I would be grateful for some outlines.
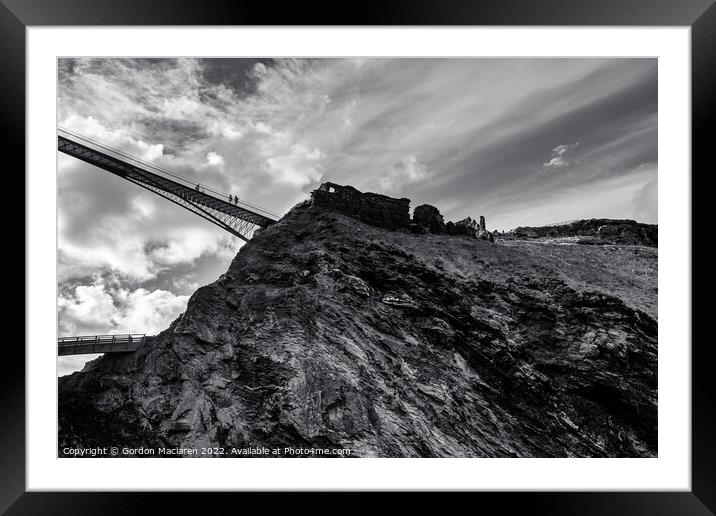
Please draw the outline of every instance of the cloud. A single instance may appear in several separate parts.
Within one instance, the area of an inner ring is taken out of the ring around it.
[[[100,142],[105,145],[121,150],[130,155],[144,161],[153,162],[164,156],[164,145],[160,143],[151,144],[139,139],[133,138],[128,132],[126,128],[109,129],[103,125],[93,116],[86,117],[72,114],[60,121],[60,127],[64,128],[88,138]]]
[[[155,334],[166,328],[171,321],[184,311],[189,296],[176,296],[170,292],[162,290],[149,291],[142,288],[132,290],[110,287],[100,283],[92,285],[81,285],[76,287],[69,293],[61,294],[58,300],[59,331],[61,335],[82,335],[124,333],[138,333]]]
[[[224,158],[220,155],[214,152],[209,152],[207,155],[207,161],[208,165],[220,167],[224,166],[225,162]]]
[[[325,153],[318,148],[310,149],[300,144],[293,144],[287,154],[266,159],[261,168],[271,178],[278,183],[282,183],[301,188],[309,184],[317,182],[322,178],[322,161],[325,157]]]
[[[387,192],[392,192],[408,184],[426,180],[430,175],[426,165],[420,162],[415,155],[411,155],[404,158],[398,163],[389,165],[386,172],[378,180],[378,187]]]
[[[169,238],[150,250],[148,254],[157,266],[184,264],[192,264],[204,254],[214,254],[230,259],[235,254],[230,246],[221,246],[212,234],[197,228],[183,230],[181,235],[171,230]]]
[[[560,156],[554,156],[547,162],[543,164],[543,167],[548,168],[560,168],[569,165],[569,162]]]
[[[542,165],[545,168],[560,168],[568,166],[571,162],[567,159],[565,155],[579,145],[579,142],[571,144],[563,144],[559,145],[553,149],[550,160]]]
[[[113,325],[112,320],[115,310],[112,298],[101,285],[95,286],[82,286],[76,287],[73,298],[60,297],[57,302],[61,321],[60,330],[62,334],[76,335],[78,328],[87,328],[90,333],[94,332],[98,328],[106,328]]]

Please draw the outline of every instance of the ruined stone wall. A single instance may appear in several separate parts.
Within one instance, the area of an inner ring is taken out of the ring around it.
[[[408,227],[410,223],[409,206],[410,200],[405,198],[399,199],[373,193],[364,193],[350,186],[345,186],[326,182],[312,192],[312,201],[314,205],[330,209],[358,219],[365,223],[392,230]]]
[[[479,222],[469,217],[461,221],[445,223],[444,218],[436,207],[425,204],[416,207],[411,221],[409,210],[410,199],[404,198],[398,199],[375,193],[364,193],[351,186],[326,182],[311,193],[312,205],[329,209],[344,214],[368,224],[392,230],[405,228],[416,234],[426,233],[470,236],[476,238],[494,241],[494,235],[485,229],[485,218],[481,216]]]

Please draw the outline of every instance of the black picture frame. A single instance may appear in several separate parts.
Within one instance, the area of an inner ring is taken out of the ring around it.
[[[339,4],[295,3],[280,6],[237,0],[0,0],[0,51],[2,55],[0,77],[1,128],[6,160],[6,195],[22,200],[28,194],[23,179],[25,138],[25,30],[28,26],[99,25],[512,25],[691,26],[692,58],[692,163],[692,195],[702,195],[709,190],[700,187],[713,167],[709,161],[716,108],[716,0],[484,0],[474,1],[434,0],[364,1],[339,11]],[[519,509],[548,514],[713,514],[716,509],[716,448],[711,441],[716,434],[716,391],[711,380],[714,366],[713,340],[696,337],[705,320],[697,316],[709,308],[708,303],[697,304],[695,293],[706,293],[711,282],[700,280],[692,289],[692,492],[478,493],[481,509],[498,506],[501,511]],[[18,337],[6,338],[3,356],[6,366],[0,376],[0,465],[0,509],[10,514],[131,514],[145,509],[160,500],[165,512],[185,513],[208,503],[201,499],[211,495],[213,504],[240,495],[244,508],[257,499],[255,494],[206,493],[191,497],[184,493],[129,493],[25,492],[25,354]],[[15,259],[21,256],[25,277],[33,272],[25,267],[24,234],[9,237],[11,229],[22,230],[6,217],[6,239],[12,239]],[[696,210],[692,201],[692,242],[710,231],[708,214]],[[24,290],[17,273],[3,277],[7,293],[14,293],[11,304],[29,310],[16,293]],[[692,271],[705,271],[692,247]],[[296,503],[303,503],[307,493],[298,493]],[[422,503],[422,495],[411,496],[412,503]],[[9,187],[11,176],[17,182]]]

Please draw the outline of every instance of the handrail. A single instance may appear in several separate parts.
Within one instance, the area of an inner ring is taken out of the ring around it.
[[[140,340],[146,337],[146,334],[105,334],[103,335],[92,335],[74,336],[58,337],[58,343],[91,342],[98,341],[102,341],[102,339],[119,339]]]

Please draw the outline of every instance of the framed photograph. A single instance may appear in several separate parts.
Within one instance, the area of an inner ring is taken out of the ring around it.
[[[317,7],[277,13],[229,2],[202,4],[2,0],[4,142],[25,172],[25,349],[7,344],[14,368],[3,378],[3,507],[9,514],[133,512],[146,503],[139,493],[188,491],[468,491],[507,509],[541,508],[547,514],[711,514],[716,506],[711,346],[692,334],[692,234],[706,217],[693,213],[693,168],[705,168],[708,128],[713,128],[716,9],[710,0],[679,2],[447,2],[370,4],[352,19],[318,13]]]

